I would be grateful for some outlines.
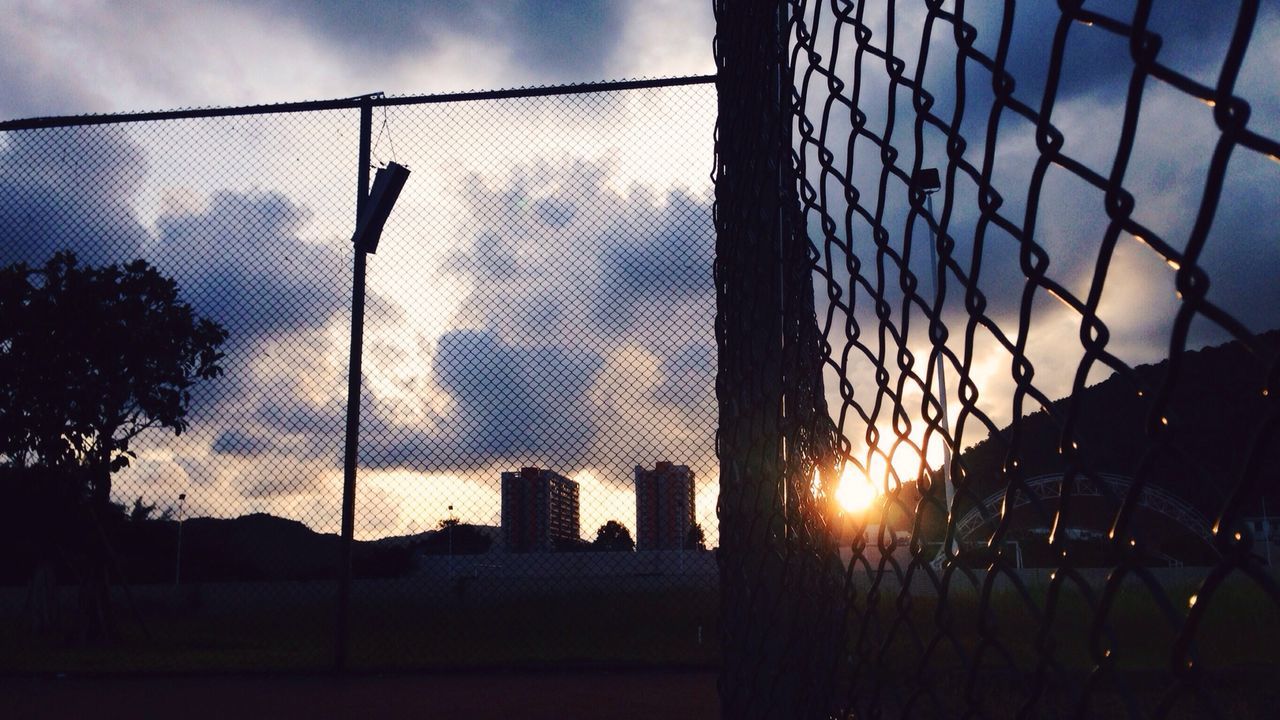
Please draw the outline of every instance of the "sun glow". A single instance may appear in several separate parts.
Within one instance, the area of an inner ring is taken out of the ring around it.
[[[935,437],[928,445],[928,464],[922,464],[918,444],[904,442],[896,446],[888,458],[883,452],[870,452],[866,453],[865,466],[848,459],[842,463],[839,479],[829,497],[835,500],[834,505],[842,515],[862,515],[878,503],[886,488],[896,488],[903,484],[916,482],[921,475],[936,472],[946,461],[941,441]],[[815,492],[821,492],[822,482],[819,473],[815,470],[814,485]]]
[[[854,514],[863,512],[875,502],[879,495],[879,491],[854,464],[846,464],[835,492],[835,498],[840,507],[844,512]]]

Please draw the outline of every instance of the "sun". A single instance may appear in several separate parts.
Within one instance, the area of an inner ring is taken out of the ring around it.
[[[851,514],[861,513],[870,507],[875,501],[879,495],[879,491],[855,465],[846,464],[835,493],[835,498],[841,509],[845,512]]]

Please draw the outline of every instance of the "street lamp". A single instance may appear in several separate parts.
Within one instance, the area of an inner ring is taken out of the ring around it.
[[[930,239],[929,244],[932,280],[936,298],[941,286],[941,270],[938,263],[936,237],[933,220],[932,194],[941,188],[940,177],[937,168],[926,168],[917,171],[913,179],[913,185],[925,195]],[[943,476],[948,517],[953,510],[955,489],[952,482],[950,465],[951,461],[949,416],[947,410],[947,394],[942,353],[938,353],[935,359],[938,382],[938,396],[942,425],[945,435],[943,446],[944,457]],[[946,546],[945,539],[937,560],[941,561],[945,556]],[[925,454],[925,463],[927,466],[927,447],[922,450]]]

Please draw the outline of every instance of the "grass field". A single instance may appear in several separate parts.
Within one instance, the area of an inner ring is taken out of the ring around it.
[[[895,587],[883,588],[872,620],[850,641],[861,669],[852,676],[850,692],[859,698],[875,698],[890,718],[907,711],[911,717],[946,717],[943,708],[965,707],[970,701],[988,717],[1013,717],[1034,694],[1030,677],[1042,665],[1047,678],[1035,702],[1036,718],[1074,717],[1082,696],[1088,700],[1081,717],[1099,718],[1146,716],[1171,692],[1174,696],[1168,718],[1215,717],[1214,708],[1231,718],[1274,718],[1280,699],[1280,606],[1249,580],[1234,577],[1213,597],[1192,645],[1198,680],[1185,686],[1175,685],[1171,662],[1177,629],[1143,585],[1126,580],[1102,624],[1084,596],[1070,586],[1060,595],[1052,620],[1043,624],[1010,586],[998,584],[984,615],[977,591],[958,578],[941,612],[935,596],[914,589],[910,605],[899,604]],[[1188,610],[1194,572],[1167,574],[1163,590],[1179,620]],[[1027,593],[1043,609],[1048,586],[1031,572]],[[867,608],[866,586],[857,607]],[[1109,666],[1096,671],[1098,657]]]
[[[1064,592],[1047,630],[1011,589],[999,587],[983,615],[977,592],[958,581],[942,609],[933,593],[913,591],[909,605],[899,602],[895,587],[883,586],[870,620],[850,637],[850,654],[857,659],[849,690],[858,697],[929,717],[940,708],[963,706],[970,697],[991,716],[1011,715],[1030,697],[1025,671],[1043,663],[1051,678],[1037,703],[1048,713],[1070,714],[1085,688],[1089,688],[1089,717],[1126,717],[1130,703],[1148,713],[1172,686],[1170,659],[1176,630],[1150,595],[1136,583],[1117,594],[1104,628],[1080,593]],[[358,581],[353,594],[350,665],[355,671],[483,671],[487,669],[582,672],[606,669],[637,671],[677,668],[710,671],[719,666],[719,599],[715,589],[643,583],[621,590],[583,583],[571,594],[519,592],[507,585],[426,587],[420,582]],[[193,587],[141,587],[133,593],[140,625],[124,602],[117,608],[121,637],[112,647],[86,647],[29,637],[19,622],[5,621],[0,639],[0,674],[69,674],[237,671],[328,671],[333,663],[334,588],[329,583],[231,583]],[[1170,717],[1203,717],[1202,700],[1229,711],[1227,717],[1267,718],[1263,709],[1280,706],[1280,608],[1251,582],[1233,578],[1210,602],[1193,646],[1203,699],[1189,690],[1180,696]],[[1163,589],[1177,613],[1186,613],[1194,585],[1173,574]],[[19,618],[22,592],[0,595],[0,607],[11,620]],[[1029,574],[1030,595],[1043,605],[1047,586]],[[1109,649],[1114,660],[1105,672],[1094,672],[1095,659]],[[866,611],[868,587],[860,581],[854,607]],[[939,628],[947,628],[940,643],[928,645]]]
[[[547,720],[589,720],[595,718],[611,720],[701,720],[719,717],[715,672],[671,672],[638,670],[626,672],[543,672],[368,674],[297,673],[266,675],[143,676],[72,678],[0,678],[0,717],[25,720],[76,718],[181,718],[185,720],[255,718],[320,720],[324,718],[441,718]]]
[[[718,597],[714,588],[631,589],[622,593],[588,589],[569,596],[527,592],[505,597],[500,593],[440,591],[391,581],[357,582],[351,609],[350,668],[363,669],[526,667],[714,667],[718,660]],[[228,670],[309,670],[333,667],[335,600],[331,583],[230,583],[177,589],[170,587],[135,588],[132,605],[121,600],[115,611],[121,638],[109,647],[87,647],[28,635],[21,624],[21,593],[12,589],[3,606],[7,620],[0,635],[0,673],[72,673]],[[70,589],[64,593],[64,614],[73,611]]]

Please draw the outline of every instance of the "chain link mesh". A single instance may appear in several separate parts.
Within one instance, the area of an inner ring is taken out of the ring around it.
[[[371,151],[375,166],[396,160],[413,171],[367,272],[349,666],[359,668],[536,664],[707,664],[716,656],[716,492],[711,193],[713,90],[704,78],[583,88],[543,88],[455,97],[372,97]],[[181,299],[228,330],[223,377],[194,385],[186,433],[150,431],[135,443],[139,458],[113,478],[113,500],[123,508],[107,533],[120,567],[112,578],[119,636],[115,647],[87,649],[25,631],[33,561],[22,551],[4,573],[3,668],[20,671],[246,669],[327,666],[333,663],[352,271],[360,124],[357,101],[275,107],[11,122],[0,135],[0,263],[40,266],[60,249],[90,266],[144,259],[177,280]],[[529,516],[504,514],[503,472],[549,470],[575,486],[576,507],[519,505]],[[638,527],[637,469],[660,470],[657,524]],[[55,609],[65,622],[74,615],[74,578],[59,565]],[[572,513],[577,533],[557,532],[541,514]],[[520,531],[542,528],[546,543],[516,547]],[[628,537],[595,539],[608,520],[622,524]],[[126,520],[134,501],[154,509],[148,519]]]
[[[1274,6],[1247,2],[1189,8],[1179,3],[810,2],[717,3],[718,128],[716,201],[724,663],[720,690],[726,717],[1267,717],[1274,709],[1280,590],[1271,560],[1277,538],[1266,509],[1280,507],[1278,376],[1276,212],[1280,117],[1266,62],[1278,20]]]

